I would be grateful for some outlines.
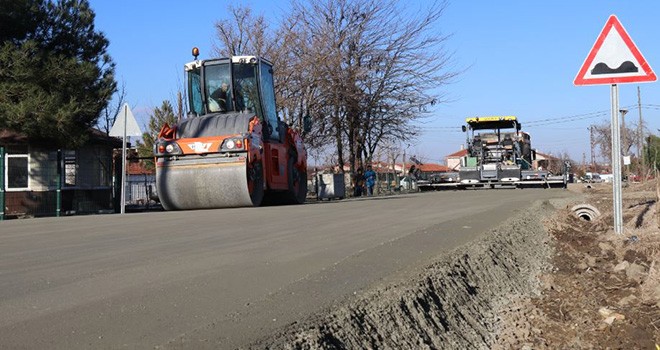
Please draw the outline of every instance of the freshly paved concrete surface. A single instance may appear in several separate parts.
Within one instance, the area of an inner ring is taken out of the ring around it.
[[[475,190],[438,192],[367,198],[289,206],[31,219],[0,221],[0,348],[26,349],[175,348],[232,348],[244,346],[286,324],[299,321],[313,313],[358,294],[383,279],[424,263],[474,239],[533,201],[575,195],[565,190]]]

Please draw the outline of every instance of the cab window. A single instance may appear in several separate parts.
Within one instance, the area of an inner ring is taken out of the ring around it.
[[[272,69],[268,64],[261,62],[260,70],[261,72],[261,79],[260,83],[261,87],[263,102],[263,108],[264,118],[268,121],[270,133],[270,138],[275,139],[280,139],[278,124],[279,120],[277,114],[274,90],[274,83]]]
[[[209,112],[215,113],[220,112],[225,112],[234,110],[232,100],[230,68],[228,63],[209,65],[205,67],[205,80],[206,96],[208,96],[208,104],[207,108]]]
[[[236,102],[236,110],[242,112],[256,113],[259,118],[263,120],[263,116],[260,105],[256,75],[256,66],[252,64],[242,63],[233,65],[234,87],[233,86]]]
[[[190,111],[194,114],[198,115],[202,115],[204,110],[201,91],[201,82],[200,69],[196,68],[188,72],[188,81],[190,94],[189,95],[189,105]]]

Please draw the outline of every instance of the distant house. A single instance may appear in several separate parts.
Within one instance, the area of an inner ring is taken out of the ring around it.
[[[561,159],[548,154],[543,153],[536,151],[536,159],[532,163],[534,169],[538,169],[540,167],[544,169],[548,170],[554,173],[561,173],[562,169],[563,162]]]
[[[461,165],[461,158],[467,156],[468,152],[467,149],[461,149],[461,150],[453,153],[446,156],[446,162],[447,166],[450,170],[451,171],[458,171]]]
[[[0,146],[4,151],[0,170],[4,180],[0,185],[4,191],[4,213],[6,217],[54,216],[58,212],[58,183],[61,188],[59,212],[62,215],[78,213],[89,213],[114,210],[113,195],[113,180],[114,176],[113,159],[113,149],[121,146],[121,140],[108,136],[97,130],[90,130],[89,141],[80,149],[58,149],[44,142],[29,140],[22,134],[7,130],[0,130]]]
[[[156,187],[155,170],[146,169],[141,161],[132,160],[127,163],[128,172],[127,170],[126,197],[126,203],[136,205],[149,205],[152,200],[156,197]]]

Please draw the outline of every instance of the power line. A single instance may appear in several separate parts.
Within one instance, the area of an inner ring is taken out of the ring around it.
[[[461,130],[461,127],[454,127],[456,126],[450,127],[446,127],[430,126],[423,129],[430,130]]]
[[[425,133],[427,132],[440,133],[462,133],[462,131],[460,129],[456,130],[440,130],[430,129],[426,129],[421,131]]]
[[[544,123],[542,122],[558,121],[577,118],[590,118],[594,116],[599,116],[603,114],[610,112],[608,111],[596,111],[598,112],[593,112],[582,114],[578,114],[569,116],[561,117],[556,117],[529,121],[525,124]]]
[[[584,115],[577,115],[565,117],[554,118],[550,118],[542,120],[533,121],[529,121],[523,124],[524,127],[535,127],[563,123],[591,119],[598,118],[606,116],[611,112],[606,111],[604,112],[596,112]]]
[[[587,113],[559,117],[554,117],[528,121],[523,123],[523,128],[532,127],[530,128],[549,125],[592,119],[610,116],[611,112],[610,110],[604,110]],[[462,132],[461,127],[447,126],[430,126],[428,127],[421,127],[423,132],[440,132],[444,133],[453,132]],[[643,104],[641,108],[657,110],[660,110],[660,105],[652,104]],[[639,106],[636,105],[622,106],[621,109],[628,109]]]
[[[593,112],[562,117],[549,118],[537,120],[531,120],[523,124],[527,127],[532,127],[541,126],[574,121],[590,119],[606,116],[611,114],[611,110],[604,110],[600,111]],[[627,109],[633,107],[633,105],[620,107],[623,109]]]

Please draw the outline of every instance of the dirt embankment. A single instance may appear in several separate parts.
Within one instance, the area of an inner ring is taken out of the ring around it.
[[[624,192],[624,210],[625,234],[617,236],[612,231],[611,189],[604,187],[588,189],[583,202],[598,208],[602,215],[588,222],[577,218],[571,208],[573,203],[562,201],[539,203],[484,235],[478,243],[458,249],[411,276],[399,276],[395,281],[374,288],[356,300],[328,309],[324,313],[288,326],[277,334],[266,337],[250,348],[293,349],[578,349],[588,348],[654,349],[660,341],[660,236],[657,228],[655,195],[652,191],[628,188]]]
[[[527,295],[535,290],[538,283],[537,275],[549,268],[548,262],[553,252],[549,238],[542,224],[542,215],[555,209],[547,202],[538,204],[485,235],[480,241],[468,247],[458,249],[445,258],[429,266],[412,277],[408,276],[393,283],[375,288],[357,300],[338,306],[315,318],[291,325],[278,334],[254,344],[252,348],[298,349],[340,348],[353,349],[386,348],[398,349],[469,348],[489,349],[499,337],[495,334],[499,310],[510,303],[513,295]]]

